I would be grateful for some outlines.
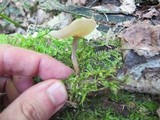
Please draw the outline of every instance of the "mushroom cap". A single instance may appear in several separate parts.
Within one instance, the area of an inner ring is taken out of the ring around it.
[[[50,32],[50,36],[51,35],[55,38],[61,39],[69,37],[83,37],[91,33],[96,27],[96,21],[94,19],[80,18],[82,19],[77,19],[75,20],[69,25],[57,31]]]

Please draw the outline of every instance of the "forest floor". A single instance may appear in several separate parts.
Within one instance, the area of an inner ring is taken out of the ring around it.
[[[79,76],[73,75],[64,82],[68,90],[69,98],[65,106],[50,119],[57,120],[89,120],[158,120],[159,118],[157,111],[160,105],[160,99],[158,94],[141,93],[134,91],[128,91],[121,88],[122,81],[117,81],[117,73],[123,65],[124,61],[123,54],[120,50],[121,46],[121,41],[115,36],[119,31],[115,33],[108,30],[115,27],[117,31],[117,26],[121,26],[123,22],[123,28],[131,25],[135,21],[140,19],[142,21],[151,21],[155,25],[160,25],[160,7],[157,7],[156,4],[138,6],[136,11],[125,15],[127,20],[117,23],[115,23],[118,19],[123,20],[119,15],[117,19],[112,19],[113,16],[107,13],[104,14],[104,10],[103,5],[112,4],[110,8],[114,14],[118,11],[113,11],[121,3],[117,0],[113,0],[110,4],[108,0],[93,2],[96,0],[89,0],[88,2],[79,0],[72,0],[73,4],[83,7],[94,5],[94,9],[102,11],[102,13],[98,12],[98,15],[104,15],[105,20],[102,22],[95,17],[98,23],[103,25],[93,34],[94,37],[89,36],[80,40],[78,45],[77,56],[81,71]],[[18,0],[20,1],[14,0],[2,0],[3,9],[0,9],[1,14],[0,17],[0,44],[6,43],[33,50],[52,56],[73,68],[72,62],[70,58],[71,54],[71,46],[73,38],[67,38],[60,41],[46,34],[53,29],[63,28],[74,20],[82,17],[86,17],[85,14],[71,14],[56,10],[50,11],[43,10],[41,5],[36,0]],[[105,22],[107,18],[105,14],[108,14],[109,23]],[[60,1],[65,5],[67,1]],[[130,10],[124,12],[131,12]]]

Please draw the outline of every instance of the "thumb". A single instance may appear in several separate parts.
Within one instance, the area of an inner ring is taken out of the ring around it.
[[[47,120],[55,113],[64,105],[67,98],[67,93],[65,87],[60,81],[56,80],[46,80],[48,81],[44,81],[30,88],[23,93],[12,103],[0,114],[0,120],[41,120]]]

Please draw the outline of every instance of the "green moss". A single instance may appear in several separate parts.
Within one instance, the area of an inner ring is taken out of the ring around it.
[[[151,98],[147,95],[146,95],[138,93],[130,93],[126,91],[119,91],[116,95],[105,90],[101,90],[103,91],[91,93],[87,98],[84,103],[83,106],[78,106],[78,108],[71,108],[69,107],[64,110],[61,111],[61,116],[62,117],[58,118],[54,116],[53,120],[74,120],[75,117],[76,119],[77,120],[158,120],[158,116],[155,115],[157,108],[159,107],[157,103],[149,100]],[[152,106],[151,110],[147,108],[146,105],[151,107]]]
[[[96,51],[96,46],[92,46],[92,41],[88,42],[82,39],[79,42],[77,53],[77,56],[80,67],[81,72],[79,77],[76,77],[76,75],[72,75],[65,83],[68,87],[69,94],[70,96],[70,100],[75,102],[82,103],[83,103],[85,99],[87,94],[93,91],[97,91],[105,88],[109,88],[115,92],[117,92],[118,88],[118,82],[114,81],[114,77],[116,72],[117,67],[121,62],[121,56],[119,52],[115,49],[106,51]],[[18,46],[29,49],[46,54],[50,55],[66,64],[67,65],[71,67],[72,67],[71,56],[71,50],[72,38],[70,38],[63,40],[57,40],[53,38],[48,37],[44,37],[44,32],[40,32],[37,36],[38,37],[33,37],[31,36],[25,37],[21,35],[8,36],[6,35],[0,35],[1,40],[0,41],[1,44],[4,43],[12,44]]]
[[[63,115],[60,115],[60,119],[71,120],[75,118],[77,120],[98,120],[96,119],[105,120],[139,120],[143,119],[148,120],[155,120],[158,118],[155,114],[156,108],[157,110],[158,103],[148,99],[149,97],[145,95],[143,97],[141,94],[138,96],[128,92],[118,92],[120,83],[116,78],[116,72],[118,68],[122,66],[122,58],[118,48],[120,45],[119,41],[115,40],[111,40],[107,45],[105,41],[88,41],[81,39],[78,44],[77,57],[80,67],[80,76],[72,75],[66,80],[64,82],[67,87],[69,95],[69,101],[77,103],[77,108],[68,107],[63,111]],[[25,37],[21,35],[6,35],[0,34],[0,44],[10,44],[21,47],[29,49],[49,55],[61,61],[72,68],[73,68],[71,60],[71,46],[73,39],[71,38],[66,39],[62,40],[57,40],[53,38],[49,37],[45,37],[46,32],[39,32],[37,37],[27,36]],[[128,109],[127,115],[124,115],[118,112],[115,112],[112,102],[120,104],[124,104]],[[87,97],[94,92],[102,91],[107,88],[107,92],[111,90],[113,92],[108,92],[95,97]],[[106,99],[111,101],[107,107],[102,101]],[[108,45],[111,45],[110,49],[107,48]]]

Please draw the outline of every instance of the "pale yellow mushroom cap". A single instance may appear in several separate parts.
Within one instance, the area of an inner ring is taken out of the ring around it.
[[[57,31],[50,32],[50,36],[51,35],[55,38],[61,39],[69,37],[83,37],[91,33],[96,27],[96,21],[94,19],[90,19],[82,18],[81,19],[77,19],[75,20],[69,25]]]

